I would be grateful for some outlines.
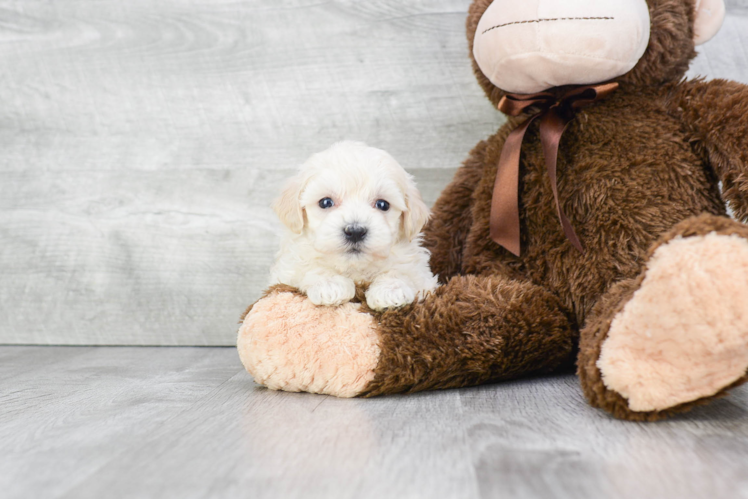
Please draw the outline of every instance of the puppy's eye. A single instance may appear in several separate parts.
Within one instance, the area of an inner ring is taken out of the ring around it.
[[[389,202],[381,199],[377,201],[375,205],[377,209],[378,209],[385,212],[389,210],[390,206]]]
[[[319,204],[320,208],[324,209],[328,209],[333,207],[334,205],[334,201],[330,198],[324,198],[319,201]]]

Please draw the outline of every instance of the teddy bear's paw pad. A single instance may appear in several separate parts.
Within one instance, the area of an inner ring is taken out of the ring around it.
[[[376,325],[371,315],[359,311],[360,304],[348,303],[338,307],[318,307],[305,297],[292,293],[278,293],[267,296],[256,303],[245,319],[239,331],[237,345],[242,363],[258,384],[277,390],[326,394],[342,397],[352,397],[360,394],[374,377],[374,373],[380,354]]]
[[[607,388],[620,394],[627,399],[631,410],[644,412],[665,410],[679,405],[715,395],[744,377],[748,368],[748,241],[738,236],[726,236],[712,233],[702,237],[677,238],[658,248],[650,262],[641,287],[613,320],[597,364]]]

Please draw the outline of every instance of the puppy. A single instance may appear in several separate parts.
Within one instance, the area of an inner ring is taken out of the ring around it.
[[[388,153],[357,142],[346,141],[335,144],[326,151],[313,155],[288,182],[273,208],[287,229],[271,273],[270,284],[286,284],[301,289],[315,305],[333,306],[342,304],[354,298],[357,283],[370,283],[365,295],[368,306],[375,310],[400,307],[412,302],[437,286],[437,282],[428,265],[429,252],[420,246],[420,231],[428,219],[429,211],[422,199],[413,179]]]

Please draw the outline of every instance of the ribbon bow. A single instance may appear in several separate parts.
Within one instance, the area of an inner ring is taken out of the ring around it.
[[[557,161],[560,139],[569,123],[573,120],[578,110],[608,96],[618,88],[618,83],[614,83],[586,86],[576,86],[566,91],[559,97],[549,92],[530,94],[506,94],[501,100],[498,106],[499,110],[510,116],[518,116],[531,107],[538,107],[540,111],[516,128],[506,139],[500,159],[493,194],[490,221],[490,233],[492,240],[507,249],[516,256],[520,256],[519,181],[519,170],[521,147],[525,134],[531,123],[540,118],[540,137],[547,170],[554,196],[558,215],[565,234],[575,248],[584,254],[584,249],[568,219],[562,209],[559,199],[557,181]]]

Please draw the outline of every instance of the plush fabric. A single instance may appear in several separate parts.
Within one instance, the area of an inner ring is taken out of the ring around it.
[[[482,71],[493,84],[509,92],[522,93],[536,93],[555,86],[603,82],[622,75],[631,70],[642,56],[648,44],[650,23],[646,0],[578,0],[561,2],[557,0],[494,0],[478,22],[473,49],[474,56]]]
[[[716,35],[723,23],[726,13],[725,5],[723,0],[696,0],[696,10],[698,13],[694,27],[694,40],[696,45],[703,44]]]
[[[350,303],[334,308],[316,306],[295,290],[278,285],[267,292],[272,298],[259,301],[246,313],[239,331],[238,343],[240,359],[244,365],[254,376],[257,383],[272,389],[294,392],[333,393],[340,397],[350,397],[360,394],[373,379],[380,352],[374,324],[370,315],[359,311],[362,303]]]
[[[684,402],[711,396],[745,375],[748,363],[748,240],[736,235],[728,236],[711,233],[705,236],[674,239],[659,248],[649,262],[642,284],[612,323],[597,363],[606,387],[617,392],[627,399],[631,410],[645,412],[662,410]]]
[[[690,409],[726,395],[728,390],[745,382],[748,378],[745,373],[738,379],[718,389],[714,388],[711,395],[693,399],[686,399],[672,407],[649,411],[632,411],[627,398],[606,386],[600,366],[606,366],[606,361],[600,362],[602,349],[606,342],[613,322],[622,317],[624,309],[642,287],[647,275],[646,269],[638,276],[618,282],[604,295],[594,308],[582,332],[578,362],[578,371],[585,394],[591,404],[605,409],[617,417],[635,420],[658,420]],[[748,240],[748,226],[722,217],[704,215],[683,221],[662,236],[647,255],[650,265],[659,249],[673,240],[679,240],[686,246],[690,246],[693,238],[696,245],[708,235],[718,235],[730,238],[726,240],[718,239],[735,245],[735,240]],[[708,274],[697,272],[701,285],[707,284],[711,290],[718,290],[719,295],[741,287],[744,283],[719,283]],[[738,342],[731,345],[732,352],[722,351],[723,356],[738,359],[744,355],[748,341],[748,336],[742,334],[743,343]],[[680,279],[688,279],[687,272],[714,265],[707,262],[694,266],[694,261],[687,261],[678,272]],[[689,383],[690,373],[689,369],[681,379],[668,381],[671,385]],[[713,329],[705,339],[712,347],[717,346]],[[738,329],[729,333],[736,334],[745,330],[745,323],[734,322]],[[693,312],[712,315],[713,311],[700,309],[698,305]],[[626,350],[617,353],[611,350],[607,356],[626,355]],[[685,344],[681,347],[696,349],[704,347]],[[648,355],[643,361],[658,361]],[[659,331],[656,336],[668,335],[667,331]],[[631,377],[636,376],[628,371],[623,374]],[[668,308],[677,307],[679,304],[670,304]],[[723,284],[727,290],[719,290]],[[653,376],[651,371],[644,376]],[[716,248],[721,245],[715,242]]]
[[[471,385],[561,369],[575,363],[587,401],[619,418],[642,421],[663,418],[723,396],[729,388],[745,382],[748,353],[748,315],[738,311],[745,290],[743,274],[748,227],[741,222],[748,217],[748,88],[732,81],[684,81],[702,17],[695,0],[647,0],[650,28],[649,44],[633,69],[614,79],[621,86],[612,96],[580,111],[562,136],[558,160],[559,200],[587,251],[583,255],[568,242],[559,223],[539,137],[537,120],[528,130],[523,144],[520,167],[521,258],[493,243],[489,235],[490,207],[497,167],[506,136],[528,117],[511,118],[497,133],[477,145],[435,205],[424,233],[424,244],[431,252],[431,266],[444,286],[408,307],[371,315],[371,341],[380,349],[372,377],[365,369],[346,371],[345,393],[326,385],[321,391],[332,394],[374,395]],[[293,373],[302,369],[308,354],[258,341],[254,357]],[[475,0],[470,8],[466,27],[472,55],[477,29],[492,0]],[[495,86],[474,59],[476,77],[495,106],[507,90]],[[305,334],[291,320],[283,326],[304,339],[309,350],[315,334]],[[689,316],[675,320],[683,303],[690,303]],[[354,342],[349,348],[369,351],[371,344]],[[343,337],[351,333],[347,326],[329,334]],[[730,204],[739,221],[727,217],[726,202]],[[369,379],[364,388],[354,381]],[[266,328],[262,336],[276,335]]]

